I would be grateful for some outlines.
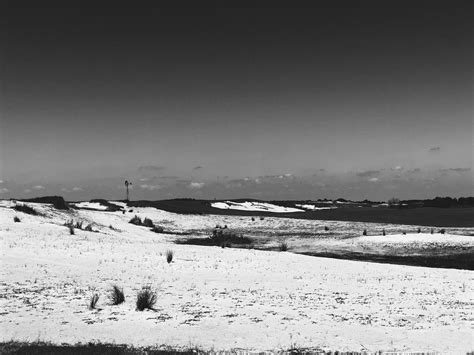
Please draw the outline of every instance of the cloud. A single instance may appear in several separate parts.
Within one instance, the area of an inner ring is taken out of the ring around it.
[[[0,194],[6,193],[10,191],[6,188],[0,188]]]
[[[141,172],[157,172],[162,171],[166,168],[164,166],[146,165],[145,166],[141,166],[137,169]]]
[[[201,189],[205,184],[201,182],[191,182],[188,186],[189,188],[194,189]]]
[[[72,190],[76,192],[78,191],[82,191],[84,190],[80,187],[76,187],[78,186],[72,188]]]
[[[194,170],[199,170],[204,168],[201,166],[197,166],[192,169]]]
[[[356,174],[358,177],[366,178],[378,176],[381,172],[381,170],[369,170],[361,172],[360,172]]]
[[[471,168],[467,167],[469,168],[454,168],[440,169],[440,171],[445,172],[467,172],[471,171]]]
[[[41,185],[36,185],[32,187],[33,189],[40,190],[45,189],[45,187]]]
[[[431,147],[429,150],[429,152],[438,152],[442,149],[441,148],[440,146],[435,146],[437,147]]]
[[[368,181],[371,182],[377,182],[380,180],[376,177],[371,177],[373,178],[369,178]]]
[[[161,186],[157,185],[142,184],[141,186],[140,184],[140,188],[152,191],[155,190],[157,190],[161,188]]]

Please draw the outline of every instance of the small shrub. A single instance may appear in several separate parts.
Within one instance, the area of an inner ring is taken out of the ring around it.
[[[20,218],[18,216],[14,216],[13,220],[15,221],[13,222],[18,222],[16,223],[21,222]]]
[[[99,295],[96,293],[94,293],[91,297],[89,304],[89,309],[92,310],[96,309],[96,306],[99,299]]]
[[[386,232],[385,229],[383,229],[382,234],[384,236],[386,236]]]
[[[255,221],[255,218],[253,217],[250,219],[253,221]]]
[[[174,253],[172,250],[167,250],[166,253],[166,257],[167,263],[171,263],[173,259]]]
[[[93,232],[92,224],[88,224],[84,229],[86,231]]]
[[[16,211],[18,211],[32,215],[40,215],[35,209],[27,205],[23,204],[18,204],[13,207]]]
[[[434,234],[434,230],[432,227],[430,230],[430,234]]]
[[[155,232],[156,233],[162,233],[164,232],[164,228],[160,226],[156,226],[156,225],[152,227],[151,231]]]
[[[421,233],[421,228],[418,228],[417,231],[417,233]]]
[[[324,229],[325,231],[329,231],[329,227],[327,226],[325,226]]]
[[[82,230],[83,228],[82,229],[83,225],[83,222],[81,221],[77,221],[75,225],[75,228],[80,229]]]
[[[363,236],[367,236],[367,231],[368,230],[364,229],[363,234]]]
[[[279,250],[282,251],[286,251],[288,250],[288,246],[287,242],[284,241],[280,243],[279,246]]]
[[[440,230],[439,231],[440,234],[445,234],[446,230],[445,232],[445,229],[442,229]]]
[[[142,225],[147,227],[152,228],[154,227],[154,224],[152,220],[148,218],[145,218],[142,223]]]
[[[142,221],[141,218],[136,215],[128,222],[135,225],[142,225]]]
[[[406,235],[406,232],[404,231],[401,233],[404,235]]]
[[[110,291],[109,297],[112,305],[118,305],[124,302],[125,300],[125,296],[123,290],[116,285],[113,285],[111,290]]]
[[[156,311],[157,310],[153,307],[156,303],[157,299],[156,293],[152,291],[150,286],[144,286],[141,291],[139,291],[137,295],[136,308],[139,311],[143,311],[146,309],[148,309]]]
[[[73,225],[71,224],[69,225],[68,226],[70,234],[71,235],[75,235],[75,229]]]
[[[264,220],[264,217],[260,217],[260,220]]]

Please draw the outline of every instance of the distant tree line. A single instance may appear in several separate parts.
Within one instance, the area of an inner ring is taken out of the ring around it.
[[[391,198],[388,202],[389,207],[394,208],[398,208],[402,209],[409,208],[428,207],[443,208],[457,208],[474,207],[474,197],[462,197],[458,198],[446,197],[435,197],[434,199],[416,200],[400,200],[395,198]]]

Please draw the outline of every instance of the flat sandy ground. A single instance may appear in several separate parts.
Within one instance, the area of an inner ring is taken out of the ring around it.
[[[290,253],[174,244],[177,235],[153,233],[146,228],[129,224],[128,220],[135,214],[149,218],[168,229],[202,235],[202,231],[222,224],[249,230],[260,224],[278,231],[285,224],[288,231],[323,227],[320,222],[269,218],[251,225],[248,217],[230,216],[185,216],[147,208],[137,208],[131,213],[80,210],[61,212],[42,204],[30,204],[45,216],[33,216],[12,210],[13,202],[3,201],[0,205],[1,274],[0,295],[0,340],[34,341],[38,340],[72,344],[93,341],[141,346],[169,345],[178,348],[198,347],[204,350],[276,350],[294,347],[346,351],[410,350],[415,351],[437,350],[443,353],[461,353],[474,350],[473,337],[474,304],[472,290],[474,271],[430,268],[320,258]],[[346,238],[342,235],[325,239],[323,243],[340,243],[347,239],[355,245],[375,248],[391,243],[399,248],[424,247],[470,248],[474,246],[472,237],[453,234],[437,235],[423,234]],[[136,293],[147,284],[157,291],[156,311],[135,311]],[[123,287],[127,301],[119,306],[109,306],[108,292],[113,283]],[[63,224],[71,218],[94,224],[95,233],[76,229],[73,236]],[[334,222],[330,227],[348,231],[351,225],[359,231],[362,226],[348,222]],[[92,293],[99,293],[98,310],[89,310],[87,306]],[[169,249],[174,251],[173,263],[167,264],[164,254]],[[297,247],[301,246],[296,236],[287,237]],[[379,225],[364,224],[371,230],[379,229]],[[19,216],[22,222],[14,223],[13,216]]]

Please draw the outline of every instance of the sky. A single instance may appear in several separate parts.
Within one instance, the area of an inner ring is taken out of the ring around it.
[[[318,199],[329,198],[369,199],[455,197],[473,195],[473,142],[472,1],[345,1],[317,2],[241,1],[197,2],[5,1],[0,3],[0,198],[22,198],[60,194],[70,201],[97,198],[124,198],[124,179],[133,181],[131,199],[202,198]]]

